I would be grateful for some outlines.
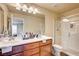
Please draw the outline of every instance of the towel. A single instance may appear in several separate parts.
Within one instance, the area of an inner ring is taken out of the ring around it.
[[[6,53],[12,51],[12,47],[6,47],[2,48],[2,53]]]

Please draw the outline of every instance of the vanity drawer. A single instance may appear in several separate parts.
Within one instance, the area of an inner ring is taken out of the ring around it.
[[[24,48],[23,45],[19,45],[17,46],[13,46],[12,49],[13,54],[17,53],[22,52]]]
[[[39,47],[39,42],[35,42],[33,43],[32,43],[24,45],[24,50],[27,50],[32,49],[38,47]]]
[[[31,56],[37,53],[39,53],[39,48],[35,48],[35,49],[24,51],[24,56]]]
[[[41,41],[40,43],[40,47],[41,46],[49,44],[52,44],[52,39],[48,39],[47,41],[46,39],[46,42]]]

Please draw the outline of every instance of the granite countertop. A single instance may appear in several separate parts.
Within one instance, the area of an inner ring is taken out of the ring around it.
[[[30,43],[40,41],[44,41],[49,39],[53,39],[50,37],[43,37],[41,38],[36,38],[32,39],[20,40],[13,41],[7,42],[1,42],[0,40],[0,48],[9,47],[18,45]]]

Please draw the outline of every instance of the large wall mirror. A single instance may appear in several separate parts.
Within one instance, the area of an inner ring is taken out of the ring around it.
[[[38,14],[33,14],[21,11],[16,10],[16,8],[8,4],[5,4],[5,6],[6,6],[8,10],[7,21],[6,26],[7,24],[7,30],[9,35],[18,35],[19,37],[19,34],[29,32],[36,33],[45,34],[45,16],[41,14],[37,13]],[[4,20],[5,22],[4,17],[4,12],[0,7],[0,34],[4,34]]]
[[[44,17],[40,17],[32,15],[28,14],[30,15],[23,15],[23,17],[20,16],[22,15],[16,16],[19,14],[15,15],[12,17],[11,18],[11,25],[10,23],[11,27],[11,32],[9,32],[13,35],[18,35],[19,37],[19,35],[27,32],[36,33],[37,34],[38,33],[43,35],[45,31],[45,21]],[[39,14],[39,16],[40,16],[40,15]]]

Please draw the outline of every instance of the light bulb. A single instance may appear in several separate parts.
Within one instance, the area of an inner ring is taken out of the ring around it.
[[[21,10],[21,6],[18,2],[16,5],[16,9],[19,10]]]
[[[33,11],[33,7],[29,7],[28,9],[28,13],[32,13]]]
[[[33,10],[33,14],[36,14],[35,10],[34,12]]]
[[[28,13],[32,13],[32,11],[28,10]]]
[[[20,7],[16,7],[17,10],[21,10],[21,8]]]
[[[35,8],[34,11],[37,12],[38,12],[38,9]]]
[[[32,11],[33,11],[33,7],[30,7],[29,10]]]
[[[23,11],[27,11],[28,9],[26,5],[23,5],[22,8]]]

